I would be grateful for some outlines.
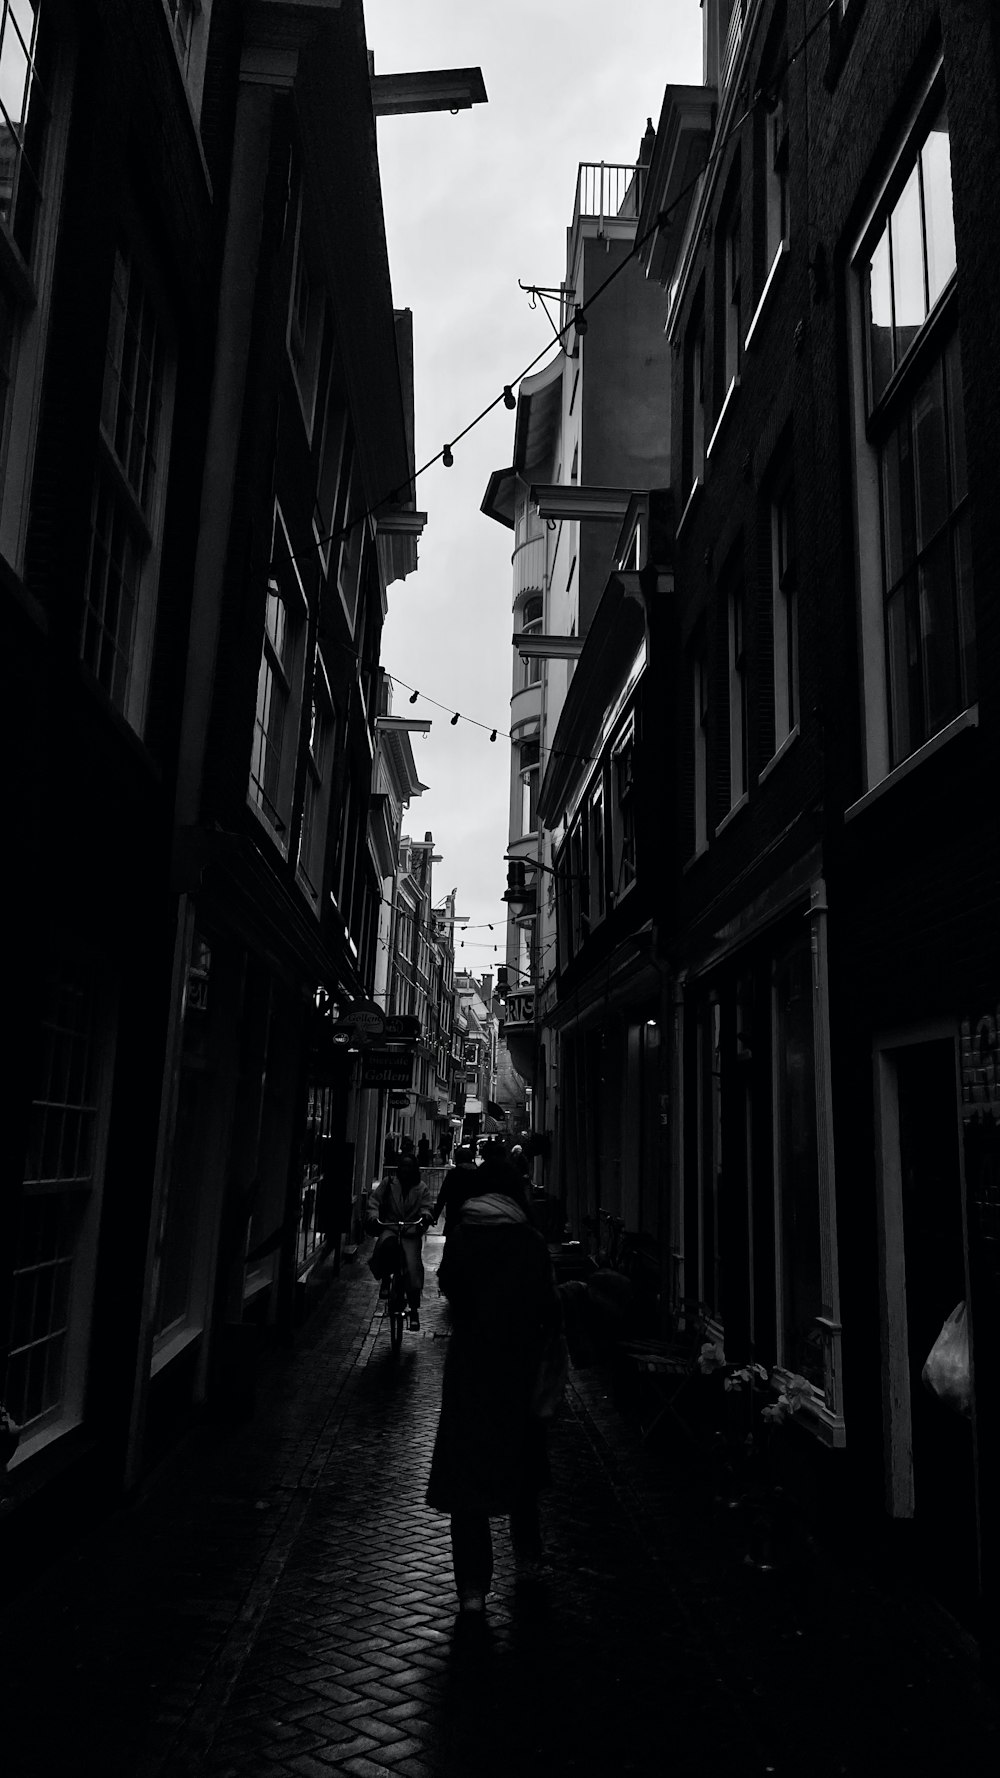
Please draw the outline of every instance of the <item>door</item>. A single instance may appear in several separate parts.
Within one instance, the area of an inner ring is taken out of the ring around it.
[[[956,1610],[968,1605],[976,1593],[977,1549],[972,1423],[941,1403],[922,1382],[922,1368],[946,1318],[967,1293],[954,1041],[948,1038],[909,1045],[893,1052],[898,1110],[898,1149],[905,1312],[905,1353],[911,1433],[912,1497],[917,1556],[934,1591]]]

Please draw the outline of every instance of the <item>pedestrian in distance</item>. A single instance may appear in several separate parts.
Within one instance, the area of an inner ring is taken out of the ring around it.
[[[445,1219],[444,1234],[448,1236],[463,1203],[480,1189],[479,1179],[480,1169],[476,1166],[473,1145],[461,1142],[455,1150],[454,1164],[447,1172],[441,1186],[434,1208],[434,1223],[438,1222],[443,1212]]]
[[[368,1263],[373,1275],[380,1280],[382,1296],[388,1294],[389,1280],[399,1261],[401,1246],[406,1272],[410,1330],[420,1329],[419,1311],[424,1274],[421,1252],[424,1233],[433,1219],[429,1187],[422,1182],[419,1166],[412,1157],[403,1156],[384,1175],[370,1195],[368,1207],[368,1227],[377,1237],[375,1247]],[[406,1222],[420,1225],[412,1232],[400,1236],[394,1229],[378,1229],[378,1222]]]
[[[431,1508],[449,1514],[455,1584],[464,1621],[483,1613],[494,1570],[490,1518],[507,1516],[519,1578],[535,1578],[543,1555],[538,1496],[549,1483],[546,1422],[533,1413],[533,1399],[546,1346],[561,1329],[561,1308],[545,1243],[519,1204],[501,1191],[488,1191],[466,1200],[448,1237],[438,1275],[440,1287],[450,1306],[452,1328],[445,1365],[441,1407],[426,1497]]]
[[[453,1144],[453,1136],[451,1130],[444,1129],[439,1139],[438,1148],[440,1160],[442,1165],[446,1164],[451,1153]]]
[[[530,1165],[522,1145],[518,1143],[513,1145],[510,1151],[511,1164],[524,1180],[530,1179]]]
[[[416,1158],[419,1165],[424,1168],[432,1162],[432,1152],[427,1135],[425,1133],[420,1136],[417,1146]]]

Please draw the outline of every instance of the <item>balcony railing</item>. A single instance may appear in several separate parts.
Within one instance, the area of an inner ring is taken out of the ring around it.
[[[580,217],[597,217],[599,222],[598,234],[603,233],[604,222],[611,218],[637,218],[641,208],[642,194],[642,178],[646,169],[635,164],[601,163],[579,163],[574,218],[574,226]]]
[[[543,593],[545,586],[545,538],[540,536],[528,540],[516,550],[513,558],[514,580],[514,598],[533,592]]]

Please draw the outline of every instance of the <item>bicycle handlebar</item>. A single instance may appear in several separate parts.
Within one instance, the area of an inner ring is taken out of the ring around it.
[[[388,1230],[401,1234],[408,1232],[417,1232],[423,1230],[424,1225],[422,1220],[406,1222],[390,1221],[384,1221],[376,1218],[376,1226],[381,1230]]]

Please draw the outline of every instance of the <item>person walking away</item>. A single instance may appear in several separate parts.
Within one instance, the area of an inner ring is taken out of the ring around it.
[[[420,1136],[417,1146],[416,1158],[418,1163],[421,1167],[426,1167],[431,1163],[432,1153],[430,1145],[426,1133]]]
[[[461,1143],[455,1150],[454,1163],[446,1173],[438,1194],[433,1213],[433,1219],[436,1224],[443,1213],[445,1218],[444,1235],[448,1236],[457,1219],[462,1204],[480,1189],[479,1177],[480,1169],[475,1165],[474,1151],[471,1144]]]
[[[490,1518],[506,1515],[519,1574],[531,1573],[543,1556],[538,1497],[550,1481],[544,1421],[532,1416],[532,1397],[545,1344],[561,1327],[561,1308],[545,1243],[517,1202],[497,1190],[466,1200],[449,1235],[438,1275],[441,1291],[450,1304],[452,1324],[444,1372],[442,1401],[426,1496],[431,1508],[450,1515],[454,1578],[462,1614],[482,1613],[494,1570]]]
[[[369,1228],[377,1234],[376,1244],[368,1263],[373,1275],[380,1280],[382,1296],[387,1294],[389,1279],[398,1262],[401,1244],[406,1274],[410,1330],[420,1329],[419,1308],[424,1279],[424,1271],[421,1254],[423,1235],[433,1218],[429,1187],[422,1182],[419,1166],[412,1157],[401,1157],[392,1170],[386,1172],[370,1196],[368,1207]],[[392,1229],[376,1229],[377,1222],[405,1222],[420,1223],[418,1229],[400,1236]]]

